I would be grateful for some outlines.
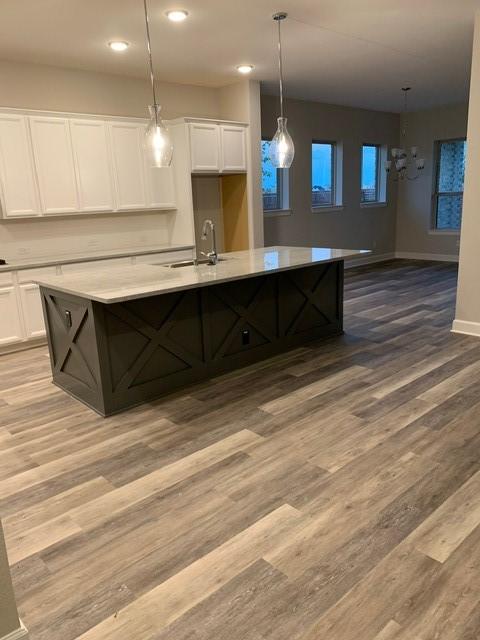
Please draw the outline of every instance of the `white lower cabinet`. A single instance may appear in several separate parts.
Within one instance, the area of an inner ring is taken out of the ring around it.
[[[168,263],[192,258],[192,249],[174,251],[139,255],[68,264],[57,267],[52,266],[14,271],[0,272],[0,349],[16,343],[24,343],[45,337],[46,333],[39,285],[35,284],[35,280],[40,279],[42,275],[71,274],[96,271],[104,267],[127,267],[133,264],[155,264]]]
[[[38,285],[32,283],[27,284],[21,284],[19,287],[25,330],[25,337],[28,339],[40,338],[46,335],[40,292]]]
[[[18,303],[17,300],[16,290],[13,285],[8,287],[0,287],[0,346],[17,342],[23,340],[23,335]]]

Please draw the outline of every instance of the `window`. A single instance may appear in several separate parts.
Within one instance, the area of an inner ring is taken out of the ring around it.
[[[262,179],[262,184],[263,206],[264,211],[272,211],[286,209],[288,208],[288,169],[277,169],[273,167],[269,157],[269,152],[270,140],[262,140],[261,145]]]
[[[380,145],[364,144],[362,148],[361,186],[361,203],[365,204],[370,203],[376,203],[380,201]]]
[[[311,184],[312,194],[312,207],[329,207],[334,206],[336,201],[335,196],[335,145],[331,143],[314,141],[311,150],[312,172],[312,180]]]
[[[466,143],[464,139],[437,142],[436,147],[437,164],[434,200],[435,228],[439,230],[460,230],[461,220],[463,201],[464,175],[465,167]]]

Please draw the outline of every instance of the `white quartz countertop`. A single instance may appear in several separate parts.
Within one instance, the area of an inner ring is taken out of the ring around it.
[[[37,280],[38,284],[65,293],[103,303],[113,303],[160,294],[206,286],[271,273],[317,264],[342,260],[372,253],[368,250],[351,250],[324,248],[276,246],[223,254],[219,263],[214,266],[209,265],[187,266],[176,268],[158,264],[147,264],[124,266],[99,268],[95,273],[84,273],[55,276],[43,276]]]
[[[0,273],[4,272],[67,264],[94,261],[99,261],[107,259],[143,255],[188,249],[192,249],[193,245],[155,245],[131,249],[125,248],[105,250],[96,250],[77,252],[71,252],[67,254],[58,253],[53,255],[45,256],[33,256],[29,255],[22,258],[17,257],[11,258],[7,256],[0,256],[6,258],[8,264],[4,265],[0,265]]]

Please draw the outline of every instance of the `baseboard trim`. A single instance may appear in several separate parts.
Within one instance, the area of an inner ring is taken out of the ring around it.
[[[24,625],[22,621],[20,621],[20,627],[6,635],[1,637],[0,640],[28,640],[29,636],[27,628]]]
[[[452,326],[452,333],[480,337],[480,323],[476,322],[464,321],[455,319]]]
[[[380,254],[376,255],[374,254],[362,257],[354,258],[345,261],[345,268],[349,268],[382,262],[390,260],[395,259],[395,255],[393,252],[391,253]]]
[[[27,350],[38,347],[43,346],[47,344],[46,338],[42,337],[43,338],[37,338],[30,340],[26,340],[19,342],[13,343],[6,345],[0,345],[0,356],[21,351]],[[1,637],[0,640],[4,640]]]
[[[426,253],[404,252],[395,252],[395,257],[401,259],[423,260],[428,261],[456,262],[459,260],[458,255],[454,254],[442,254]]]

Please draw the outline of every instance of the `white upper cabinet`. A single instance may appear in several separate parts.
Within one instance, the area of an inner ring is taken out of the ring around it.
[[[35,176],[35,171],[28,128],[28,119],[22,115],[0,113],[0,197],[4,217],[16,217],[35,216],[41,213]]]
[[[142,142],[144,126],[136,123],[118,122],[110,122],[110,130],[115,184],[117,196],[117,209],[124,210],[146,209],[147,204],[144,174],[144,156]]]
[[[93,116],[79,118],[30,112],[12,113],[0,109],[0,217],[30,217],[43,215],[168,209],[176,209],[175,175],[173,167],[156,169],[147,165],[143,145],[146,120],[106,120]]]
[[[70,125],[77,182],[80,209],[87,212],[92,211],[111,211],[115,209],[110,156],[107,133],[107,128],[105,122],[97,120],[79,119],[71,119]]]
[[[159,168],[152,168],[145,160],[145,166],[147,206],[153,209],[172,209],[176,206],[175,201],[176,201],[173,169],[171,167]]]
[[[188,123],[190,142],[191,168],[192,173],[211,173],[234,172],[242,173],[247,171],[246,136],[245,127],[237,124],[204,122],[199,121]]]
[[[33,116],[30,120],[33,148],[43,212],[49,214],[76,212],[80,210],[78,199],[69,123],[68,119],[55,117]]]
[[[203,123],[193,123],[189,124],[190,134],[191,160],[191,166],[192,172],[219,172],[221,169],[220,154],[220,138],[219,127],[217,124]]]
[[[226,125],[220,125],[221,153],[221,167],[222,171],[243,172],[247,171],[246,142],[246,132],[244,127],[233,125]]]

